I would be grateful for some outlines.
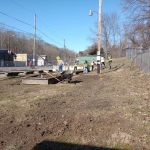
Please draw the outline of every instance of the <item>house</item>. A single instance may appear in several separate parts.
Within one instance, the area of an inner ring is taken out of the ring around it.
[[[0,66],[12,66],[21,67],[32,66],[33,64],[33,54],[25,54],[27,53],[21,54],[14,54],[14,53],[10,51],[8,53],[8,50],[0,50]],[[47,62],[47,56],[45,55],[36,55],[35,60],[35,65],[40,66],[45,66]],[[15,61],[14,59],[15,56]]]
[[[47,56],[45,55],[39,55],[37,58],[37,66],[45,66],[47,62]]]
[[[15,63],[17,67],[19,67],[32,66],[33,64],[33,54],[29,54],[23,53],[25,54],[16,54],[17,57],[16,58]],[[35,62],[35,66],[37,63],[37,57],[36,55]]]
[[[23,67],[27,66],[27,54],[16,54],[15,65],[15,66],[19,67]]]
[[[10,67],[15,66],[14,63],[14,59],[16,58],[16,54],[10,50],[4,49],[0,49],[0,67]]]

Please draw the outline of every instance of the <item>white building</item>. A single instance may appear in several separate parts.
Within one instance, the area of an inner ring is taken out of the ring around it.
[[[47,56],[45,55],[39,55],[37,59],[37,66],[45,66],[47,61]]]

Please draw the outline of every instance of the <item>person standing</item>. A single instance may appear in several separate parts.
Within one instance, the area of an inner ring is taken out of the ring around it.
[[[75,61],[74,67],[74,71],[77,71],[77,62]]]
[[[84,68],[83,73],[87,74],[89,72],[89,68],[88,61],[86,59],[84,63]]]
[[[107,58],[108,56],[108,60],[109,68],[110,70],[112,68],[111,64],[112,66],[112,55],[110,54],[108,54]]]
[[[105,67],[105,60],[103,56],[101,56],[101,63],[102,67],[106,68]]]
[[[91,63],[91,68],[92,66],[91,71],[95,70],[94,69],[95,62],[94,59]]]
[[[57,63],[57,68],[58,72],[62,72],[63,71],[63,67],[64,63],[62,59],[61,60],[59,56],[56,57]]]

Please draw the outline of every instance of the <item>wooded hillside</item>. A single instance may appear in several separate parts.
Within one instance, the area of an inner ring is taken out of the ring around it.
[[[16,32],[11,30],[7,30],[2,28],[0,28],[0,48],[3,49],[9,49],[16,53],[23,53],[32,54],[33,52],[33,47],[34,39],[32,33],[31,35],[20,33],[22,32]],[[67,60],[74,59],[75,57],[75,52],[72,51],[66,48],[67,49],[56,47],[58,46],[53,45],[42,40],[41,38],[37,37],[36,42],[36,54],[39,55],[47,55],[48,59],[48,60],[52,61],[56,59],[56,56],[60,56],[62,59]]]

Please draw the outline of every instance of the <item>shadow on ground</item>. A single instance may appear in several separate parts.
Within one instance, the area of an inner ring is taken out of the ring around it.
[[[76,84],[83,82],[84,81],[74,80],[76,81],[72,81],[69,83]]]
[[[50,141],[42,141],[42,142],[35,145],[32,149],[33,150],[120,150],[122,149],[108,148],[102,147],[98,147],[86,145],[81,145],[75,144],[65,143]]]
[[[115,66],[110,69],[109,69],[105,71],[106,70],[102,71],[102,74],[105,74],[111,72],[116,71],[120,69],[124,66],[126,65],[123,64],[121,65]]]

